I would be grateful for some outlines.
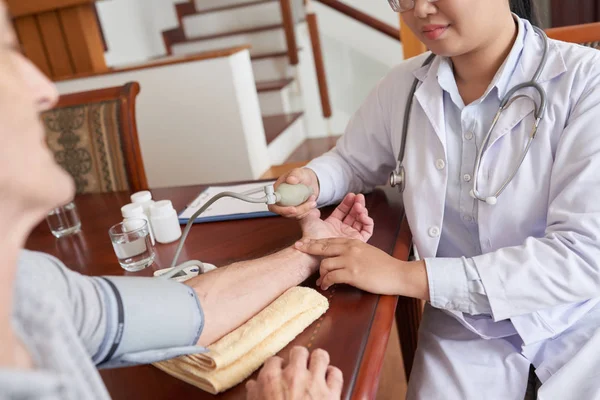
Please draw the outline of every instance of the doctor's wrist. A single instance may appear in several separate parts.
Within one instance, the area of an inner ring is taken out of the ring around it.
[[[428,282],[425,261],[421,260],[420,261],[402,262],[401,271],[400,287],[399,294],[403,296],[420,299],[428,301],[429,299],[429,284]]]

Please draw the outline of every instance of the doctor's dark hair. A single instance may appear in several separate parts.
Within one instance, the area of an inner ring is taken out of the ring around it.
[[[510,0],[510,5],[511,11],[516,14],[520,17],[529,20],[534,26],[539,26],[538,14],[536,5],[535,4],[535,0]]]

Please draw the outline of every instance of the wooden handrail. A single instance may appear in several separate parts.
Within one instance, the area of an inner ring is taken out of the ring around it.
[[[315,70],[319,87],[320,98],[321,100],[322,111],[324,118],[329,118],[332,114],[328,87],[324,62],[319,32],[317,17],[315,13],[311,12],[306,12],[306,20],[311,41],[315,66]]]
[[[380,32],[387,36],[400,41],[400,31],[394,27],[371,16],[338,0],[314,0],[334,9],[339,12]]]
[[[297,41],[296,40],[295,25],[292,8],[291,1],[289,0],[280,0],[281,13],[282,17],[286,40],[288,52],[288,57],[291,65],[297,65],[299,62]]]

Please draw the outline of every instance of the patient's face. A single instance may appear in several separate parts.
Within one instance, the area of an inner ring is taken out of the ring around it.
[[[0,198],[4,201],[11,201],[17,203],[26,210],[45,211],[67,201],[73,196],[74,190],[71,178],[56,163],[45,142],[45,133],[39,118],[39,113],[52,107],[57,99],[57,93],[53,84],[28,60],[19,51],[17,39],[8,18],[5,3],[0,0]]]

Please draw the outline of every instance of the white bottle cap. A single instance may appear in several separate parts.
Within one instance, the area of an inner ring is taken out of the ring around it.
[[[173,207],[172,202],[169,200],[162,200],[154,203],[151,208],[151,216],[154,217],[168,217],[171,213],[175,211]]]
[[[130,196],[132,203],[144,203],[152,200],[152,196],[150,192],[151,191],[142,191],[134,193]]]
[[[121,209],[122,216],[125,218],[135,218],[141,216],[139,215],[144,215],[143,207],[139,204],[132,203],[124,206]]]

